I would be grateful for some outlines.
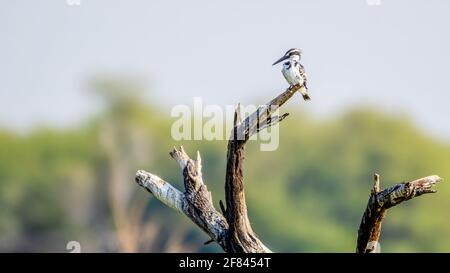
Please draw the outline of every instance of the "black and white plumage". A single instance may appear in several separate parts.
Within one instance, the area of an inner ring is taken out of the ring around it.
[[[302,51],[296,48],[292,48],[285,53],[283,57],[276,61],[273,65],[277,64],[283,61],[285,61],[283,64],[282,73],[285,78],[290,85],[290,88],[297,87],[299,91],[302,95],[305,100],[310,100],[308,93],[307,80],[307,76],[305,70],[303,66],[300,62]]]

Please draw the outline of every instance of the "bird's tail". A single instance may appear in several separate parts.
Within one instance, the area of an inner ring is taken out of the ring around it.
[[[311,100],[311,99],[307,92],[306,88],[303,87],[299,90],[302,95],[304,100],[307,101]]]

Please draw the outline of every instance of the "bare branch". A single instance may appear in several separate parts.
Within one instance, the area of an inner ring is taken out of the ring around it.
[[[270,117],[264,122],[259,125],[259,127],[255,128],[258,130],[255,132],[249,132],[249,136],[250,136],[263,130],[267,128],[275,125],[279,123],[286,118],[289,114],[290,113],[286,113],[280,116],[274,116]]]
[[[225,186],[226,211],[225,215],[229,226],[228,236],[230,245],[231,252],[257,252],[262,253],[267,252],[271,252],[258,238],[252,229],[248,216],[244,188],[243,164],[245,153],[245,144],[252,135],[266,128],[282,121],[288,114],[272,117],[272,114],[292,96],[296,92],[296,88],[290,88],[265,105],[261,106],[253,113],[248,116],[243,122],[239,122],[240,116],[239,105],[235,111],[234,126],[228,145],[227,160],[227,166]]]
[[[227,252],[226,233],[228,226],[226,220],[220,213],[216,211],[213,205],[211,193],[208,190],[202,179],[200,154],[197,152],[197,160],[191,160],[182,147],[175,149],[169,154],[179,163],[183,173],[185,189],[185,193],[181,192],[168,183],[157,176],[141,170],[136,173],[136,182],[141,186],[145,188],[158,199],[168,206],[184,214],[196,224],[204,231]]]
[[[181,168],[184,179],[185,193],[181,192],[159,177],[144,171],[138,171],[136,175],[136,182],[147,190],[166,205],[186,215],[203,230],[227,252],[271,252],[256,236],[251,227],[247,214],[243,182],[243,173],[244,145],[251,135],[280,122],[288,115],[287,113],[280,116],[271,115],[296,92],[297,88],[290,88],[265,105],[261,106],[242,122],[239,103],[236,109],[234,117],[234,125],[228,145],[228,157],[225,187],[226,193],[226,208],[221,200],[219,204],[225,217],[214,209],[211,195],[203,181],[201,169],[201,157],[197,151],[197,160],[191,160],[182,147],[178,149],[174,148],[169,154],[177,161]]]
[[[381,225],[388,209],[412,198],[428,193],[433,193],[437,192],[432,187],[443,179],[436,175],[434,175],[422,178],[409,182],[396,184],[380,192],[380,186],[379,175],[375,173],[375,179],[374,186],[371,192],[366,209],[363,215],[358,232],[356,252],[361,253],[372,253],[377,251],[376,247],[380,237],[381,231]]]
[[[266,104],[261,106],[254,112],[247,117],[243,122],[237,122],[235,117],[234,129],[232,133],[230,138],[238,141],[237,143],[239,146],[244,145],[247,140],[255,133],[259,132],[258,128],[263,124],[272,125],[268,119],[277,119],[271,116],[275,111],[294,95],[298,88],[288,88],[287,90]],[[277,123],[283,119],[288,115],[284,114],[278,119]],[[236,111],[235,115],[240,117],[240,113]],[[236,109],[239,110],[239,107]]]
[[[372,194],[376,194],[380,192],[381,188],[380,183],[380,178],[379,174],[374,174],[374,184],[372,192]]]
[[[138,170],[136,174],[136,182],[142,187],[143,187],[152,194],[159,200],[169,207],[174,209],[181,213],[184,213],[183,209],[186,205],[186,200],[183,193],[174,187],[169,183],[157,176],[142,170]]]

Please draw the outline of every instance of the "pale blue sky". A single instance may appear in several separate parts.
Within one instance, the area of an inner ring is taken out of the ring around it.
[[[21,129],[47,124],[64,127],[79,123],[94,112],[97,105],[86,89],[86,80],[98,73],[121,74],[140,77],[150,83],[153,97],[167,106],[167,116],[171,106],[181,103],[192,105],[194,96],[202,96],[205,102],[215,104],[260,103],[287,87],[278,67],[271,67],[272,63],[291,47],[301,47],[304,53],[303,63],[308,72],[312,101],[305,105],[298,96],[290,105],[302,107],[318,116],[331,115],[359,103],[367,103],[384,110],[408,114],[421,127],[445,139],[450,139],[450,101],[448,75],[450,60],[450,0],[381,0],[381,6],[369,6],[367,0],[327,1],[193,1],[81,0],[81,6],[68,6],[65,0],[0,0],[0,126]]]

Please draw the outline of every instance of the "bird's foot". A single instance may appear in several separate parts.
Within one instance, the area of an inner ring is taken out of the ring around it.
[[[288,89],[290,91],[298,91],[296,90],[300,89],[301,86],[298,84],[294,85],[290,85]]]
[[[303,85],[297,84],[295,86],[296,91],[297,90],[299,90],[302,86]]]

